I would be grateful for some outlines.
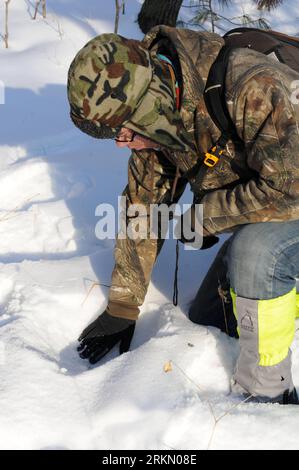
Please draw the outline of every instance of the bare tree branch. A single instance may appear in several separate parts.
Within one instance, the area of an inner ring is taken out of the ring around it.
[[[46,18],[46,0],[42,0],[42,12],[43,18]]]
[[[5,47],[8,48],[9,31],[8,26],[8,20],[9,4],[11,0],[6,0],[5,3],[5,32],[4,37]]]
[[[125,14],[125,0],[115,0],[115,10],[116,8],[115,17],[115,21],[114,32],[116,35],[118,31],[119,21],[120,12],[122,9],[122,14]]]
[[[37,16],[38,8],[40,4],[41,0],[37,0],[39,1],[36,1],[35,12],[33,18],[35,20]]]
[[[35,20],[37,16],[39,6],[42,2],[42,14],[43,18],[46,18],[46,0],[37,0],[36,3],[35,10],[33,18]]]

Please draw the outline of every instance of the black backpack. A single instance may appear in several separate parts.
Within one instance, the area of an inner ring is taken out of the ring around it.
[[[238,139],[233,122],[231,120],[226,106],[224,97],[225,91],[224,87],[229,55],[233,48],[249,48],[267,55],[274,54],[279,62],[283,63],[299,73],[299,38],[292,37],[272,30],[262,30],[254,28],[249,28],[241,27],[229,31],[223,37],[225,42],[210,70],[204,93],[205,104],[212,119],[221,132],[221,137],[215,146],[206,153],[204,163],[209,167],[215,166],[228,140],[234,138]]]

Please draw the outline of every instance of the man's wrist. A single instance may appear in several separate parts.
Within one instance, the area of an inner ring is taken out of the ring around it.
[[[138,318],[140,311],[139,307],[137,305],[120,302],[109,300],[108,303],[106,310],[112,317],[122,318],[124,319],[136,321]]]

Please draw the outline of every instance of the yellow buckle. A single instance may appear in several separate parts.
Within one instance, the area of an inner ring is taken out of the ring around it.
[[[219,158],[209,153],[206,153],[205,155],[204,164],[210,167],[212,167],[218,162]]]
[[[204,164],[208,166],[209,167],[213,167],[219,160],[220,155],[223,153],[223,150],[218,150],[216,145],[208,152],[206,153],[205,154]],[[209,153],[212,152],[214,153]]]

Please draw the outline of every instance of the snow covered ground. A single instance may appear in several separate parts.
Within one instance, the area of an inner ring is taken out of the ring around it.
[[[105,308],[108,288],[94,283],[109,285],[113,261],[113,242],[97,240],[94,231],[97,220],[95,209],[100,202],[115,204],[126,182],[127,150],[117,150],[112,142],[98,142],[77,131],[69,121],[66,94],[66,76],[68,67],[77,50],[96,34],[113,31],[114,0],[49,0],[47,19],[32,20],[34,1],[12,0],[11,6],[9,50],[0,49],[0,79],[5,88],[5,104],[0,105],[0,443],[1,449],[256,449],[299,449],[297,431],[299,407],[272,405],[239,404],[229,396],[229,382],[238,352],[238,342],[215,329],[196,326],[187,319],[187,308],[219,246],[205,252],[181,251],[179,307],[172,306],[172,290],[175,250],[173,241],[166,242],[155,269],[130,352],[119,357],[113,351],[100,366],[92,367],[77,356],[76,339],[83,328]],[[295,34],[298,30],[299,5],[293,0],[271,15],[276,28]],[[127,0],[126,15],[120,18],[120,33],[129,37],[141,38],[135,20],[142,1]],[[297,333],[294,350],[294,381],[299,386],[299,337]],[[166,374],[163,366],[172,360],[172,370]],[[247,2],[237,2],[239,11]],[[4,1],[0,10],[2,25]],[[187,193],[185,202],[191,201]]]

